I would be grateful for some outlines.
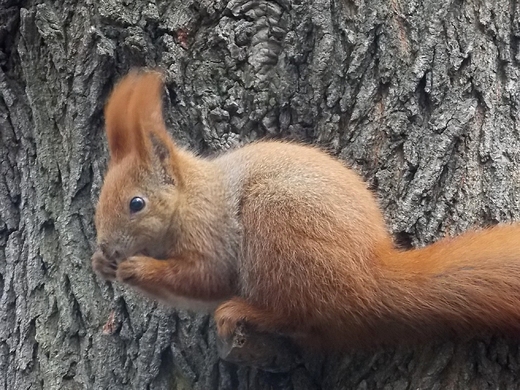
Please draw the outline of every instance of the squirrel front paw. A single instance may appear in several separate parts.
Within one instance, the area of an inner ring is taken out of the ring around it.
[[[100,250],[97,250],[93,255],[91,260],[92,262],[92,267],[96,274],[97,274],[101,277],[106,280],[112,281],[116,279],[117,262],[114,260],[106,258]]]
[[[141,280],[145,277],[147,272],[146,269],[147,264],[145,264],[151,260],[147,258],[139,256],[133,256],[122,262],[121,262],[117,268],[116,275],[117,280],[123,283],[131,285],[138,285]]]

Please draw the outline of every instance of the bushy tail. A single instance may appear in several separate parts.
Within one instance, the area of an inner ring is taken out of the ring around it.
[[[480,231],[470,232],[456,238],[445,239],[424,248],[404,252],[386,257],[383,262],[386,276],[382,288],[386,292],[382,298],[390,327],[394,324],[398,329],[403,324],[410,324],[416,332],[425,334],[438,333],[456,333],[464,336],[487,330],[491,331],[514,332],[520,330],[520,225],[506,225]]]

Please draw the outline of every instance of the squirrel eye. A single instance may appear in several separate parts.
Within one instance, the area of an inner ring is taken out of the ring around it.
[[[130,211],[135,213],[136,212],[140,211],[144,208],[145,204],[145,200],[141,197],[136,197],[132,198],[129,205],[130,209]]]

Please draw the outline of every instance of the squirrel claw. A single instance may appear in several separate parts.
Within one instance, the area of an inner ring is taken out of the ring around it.
[[[102,253],[101,251],[96,251],[92,257],[92,266],[95,272],[101,277],[106,280],[113,281],[116,277],[117,264],[115,261],[107,259]]]
[[[223,340],[229,340],[234,334],[238,326],[246,321],[244,315],[234,309],[236,309],[236,307],[232,301],[223,303],[221,306],[219,306],[215,312],[215,320],[217,328],[217,333],[219,338]]]
[[[117,268],[116,275],[117,280],[125,284],[134,285],[138,284],[138,281],[143,272],[142,261],[141,263],[140,257],[131,257],[119,264]]]

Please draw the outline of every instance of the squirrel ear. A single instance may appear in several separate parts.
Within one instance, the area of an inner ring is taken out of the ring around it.
[[[172,160],[175,155],[175,148],[172,148],[172,142],[168,136],[161,135],[160,133],[151,132],[149,136],[152,148],[152,164],[156,171],[159,171],[162,181],[169,184],[174,184],[177,180],[175,173],[173,170]]]
[[[159,72],[146,70],[138,74],[129,106],[129,120],[135,128],[133,132],[139,136],[134,137],[134,150],[139,156],[143,160],[150,162],[149,137],[151,133],[160,135],[167,134],[162,114],[162,91],[163,83],[162,76]]]
[[[132,151],[133,147],[133,137],[130,133],[130,129],[133,127],[129,117],[129,104],[136,84],[138,79],[137,72],[133,71],[126,76],[117,84],[112,92],[104,110],[106,130],[111,159],[116,162],[120,160]]]
[[[176,170],[178,153],[178,149],[167,131],[162,112],[163,103],[162,99],[163,79],[162,74],[156,71],[145,71],[139,74],[138,79],[135,85],[130,105],[130,119],[139,129],[134,132],[140,134],[140,138],[135,138],[134,145],[134,151],[137,152],[141,159],[149,163],[155,168],[159,168],[163,175],[163,180],[174,183],[175,179],[179,180],[178,173]]]
[[[174,176],[179,176],[176,170],[178,153],[177,148],[167,131],[162,112],[162,97],[163,79],[161,74],[156,71],[144,70],[146,71],[132,71],[117,84],[105,108],[105,116],[107,135],[111,157],[114,162],[118,162],[130,153],[136,154],[140,161],[155,168],[157,166],[167,175],[166,179],[173,182]]]

